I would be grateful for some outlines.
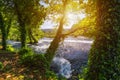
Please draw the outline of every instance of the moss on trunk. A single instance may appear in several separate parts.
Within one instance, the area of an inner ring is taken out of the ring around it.
[[[0,15],[0,27],[2,34],[2,44],[3,48],[1,49],[6,50],[7,43],[6,42],[7,37],[6,32],[6,28],[4,24],[4,20],[1,12]]]
[[[96,35],[95,40],[92,46],[89,56],[88,67],[88,71],[85,80],[119,80],[120,78],[120,5],[119,0],[97,0],[97,17],[96,24],[97,22],[96,29]]]

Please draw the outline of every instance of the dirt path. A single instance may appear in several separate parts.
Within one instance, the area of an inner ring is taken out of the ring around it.
[[[1,51],[0,54],[0,62],[4,63],[3,64],[3,69],[0,70],[0,75],[1,73],[0,78],[0,80],[3,80],[11,78],[14,76],[14,74],[16,74],[20,71],[19,66],[17,63],[18,61],[18,56],[19,55],[15,54],[9,52]],[[13,79],[11,79],[11,80],[12,80]]]
[[[36,70],[36,69],[33,68],[34,66],[30,68],[24,66],[19,63],[20,61],[19,62],[19,58],[18,54],[14,54],[9,52],[5,53],[2,53],[5,51],[1,52],[3,51],[0,51],[0,62],[4,63],[3,64],[3,68],[1,69],[0,70],[0,80],[25,80],[23,79],[28,80],[34,80],[32,79],[36,80],[40,80],[41,72]]]

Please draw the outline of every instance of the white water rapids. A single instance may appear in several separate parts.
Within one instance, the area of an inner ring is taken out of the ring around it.
[[[65,77],[68,78],[69,75],[69,78],[71,74],[74,75],[76,75],[80,73],[81,71],[81,67],[86,65],[88,57],[88,53],[91,47],[91,44],[94,42],[92,41],[94,40],[83,37],[79,37],[75,38],[71,37],[69,37],[67,38],[61,43],[60,44],[60,45],[57,51],[56,52],[56,57],[61,57],[59,58],[55,58],[59,60],[56,60],[60,62],[58,63],[62,63],[57,65],[58,62],[57,62],[53,60],[54,62],[55,63],[56,63],[57,66],[61,66],[59,71],[57,72],[59,73]],[[51,41],[54,39],[48,38],[43,38],[41,39],[40,39],[36,45],[33,45],[29,44],[30,47],[37,53],[45,53],[45,52],[49,46]],[[7,42],[15,48],[18,48],[19,49],[21,45],[20,42],[8,40]],[[73,70],[74,70],[73,73],[70,72]],[[63,58],[65,59],[67,60],[63,60]],[[56,64],[52,65],[54,66]],[[71,71],[70,70],[71,68]]]

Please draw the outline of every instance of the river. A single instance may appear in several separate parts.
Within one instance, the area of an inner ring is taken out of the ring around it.
[[[59,47],[57,51],[56,52],[56,56],[61,57],[68,60],[68,62],[69,60],[71,64],[71,68],[74,70],[72,74],[75,75],[77,75],[81,73],[82,71],[82,67],[86,66],[87,64],[88,58],[88,54],[91,47],[91,45],[93,42],[93,40],[85,37],[80,37],[82,36],[75,38],[74,37],[70,37],[66,38],[63,42],[61,42]],[[41,39],[40,39],[36,45],[33,45],[29,44],[30,47],[34,49],[33,50],[37,53],[45,53],[45,52],[49,46],[51,41],[54,39],[50,38],[43,38]],[[20,42],[12,41],[9,40],[8,43],[9,44],[13,45],[13,47],[18,48],[20,48],[20,44],[21,46]]]

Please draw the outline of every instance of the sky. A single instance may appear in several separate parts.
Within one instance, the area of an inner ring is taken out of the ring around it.
[[[69,25],[64,25],[64,28],[70,29],[71,28],[73,24],[77,23],[78,21],[83,19],[83,17],[84,19],[86,15],[84,13],[80,12],[68,12],[66,18],[67,16],[68,24]],[[43,24],[42,24],[40,28],[43,29],[51,29],[57,27],[55,26],[59,26],[51,20],[45,20]],[[41,2],[39,3],[45,7],[50,6],[48,5],[43,2]]]
[[[78,21],[83,19],[84,17],[85,19],[85,14],[81,13],[68,13],[67,15],[68,21],[68,25],[64,26],[64,28],[70,29],[71,28],[73,24],[77,23]],[[49,29],[56,28],[54,27],[58,25],[53,22],[54,21],[49,20],[45,20],[41,27],[41,29]]]

